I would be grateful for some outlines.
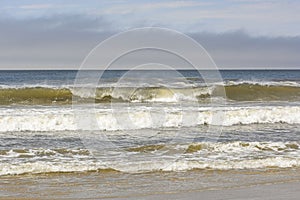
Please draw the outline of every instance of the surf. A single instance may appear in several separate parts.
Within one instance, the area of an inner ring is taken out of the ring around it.
[[[157,86],[135,87],[131,86],[121,87],[101,87],[97,86],[96,88],[90,87],[74,87],[70,86],[66,87],[40,87],[33,86],[0,88],[0,105],[69,105],[73,103],[83,103],[87,102],[102,103],[126,102],[133,103],[165,102],[165,103],[188,102],[197,102],[201,103],[210,102],[211,98],[226,98],[223,100],[240,102],[247,101],[300,101],[300,88],[297,84],[277,83],[276,84],[272,83],[241,82],[228,82],[227,83],[202,86],[175,87],[161,86]],[[222,90],[225,90],[226,96],[223,96]]]
[[[36,107],[29,109],[26,107],[8,107],[0,109],[0,132],[33,131],[48,131],[81,130],[106,130],[110,131],[121,130],[130,130],[150,128],[175,127],[184,127],[204,125],[231,126],[239,124],[273,124],[277,123],[300,124],[300,106],[296,105],[285,106],[279,105],[233,106],[196,107],[194,106],[179,108],[169,107],[164,104],[156,107],[146,107],[142,105],[131,107],[127,107],[120,104],[116,107],[98,107],[92,108],[84,106],[74,110],[72,107]],[[85,120],[85,114],[94,116],[97,122],[93,126],[81,127],[78,123],[78,119]],[[214,121],[213,116],[219,113],[223,114],[223,119],[219,121]]]

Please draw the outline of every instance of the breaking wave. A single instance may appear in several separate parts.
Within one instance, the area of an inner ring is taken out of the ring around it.
[[[89,151],[84,149],[20,149],[4,150],[0,151],[0,157],[2,161],[6,159],[14,160],[14,163],[6,162],[0,162],[0,175],[6,175],[30,173],[53,173],[94,171],[105,172],[131,172],[135,173],[140,172],[171,171],[182,171],[198,169],[232,170],[239,169],[252,169],[279,168],[300,167],[299,147],[299,143],[295,142],[249,142],[235,141],[233,142],[218,142],[214,143],[206,142],[190,144],[164,145],[152,145],[128,148],[124,151],[120,153],[123,159],[116,159],[112,158],[105,161],[93,159]],[[181,148],[187,150],[180,155],[169,155],[170,159],[161,159],[160,154],[154,154],[162,148],[175,149]],[[130,160],[132,152],[138,153],[144,156],[151,155],[150,159],[136,160]]]
[[[83,108],[76,114],[72,108],[64,107],[37,108],[33,109],[19,108],[6,108],[0,110],[0,132],[13,131],[52,131],[75,130],[123,130],[168,127],[178,127],[204,125],[219,125],[230,126],[238,124],[268,124],[277,123],[300,124],[300,106],[295,105],[293,106],[265,106],[261,106],[207,107],[200,108],[196,107],[185,108],[185,110],[176,109],[171,107],[151,107],[137,106],[128,111],[126,107],[119,107],[114,110],[111,108],[96,108],[93,110]],[[78,113],[82,113],[79,118],[85,120],[85,114],[92,113],[97,122],[94,126],[84,127],[78,127]],[[218,113],[223,115],[223,120],[215,122],[212,116]]]
[[[75,88],[71,87],[54,88],[48,87],[19,87],[15,88],[9,87],[1,87],[0,92],[0,105],[23,104],[35,105],[62,104],[70,104],[74,101],[84,102],[87,100],[92,100],[97,103],[120,102],[170,102],[193,101],[195,102],[208,100],[212,97],[218,97],[224,88],[225,90],[227,100],[238,101],[300,101],[300,88],[298,83],[266,83],[244,82],[227,82],[229,83],[209,86],[200,86],[175,88],[162,86],[158,87],[151,86],[143,87],[99,87],[95,89],[88,87]]]

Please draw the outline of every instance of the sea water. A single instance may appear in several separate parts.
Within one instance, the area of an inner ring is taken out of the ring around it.
[[[21,182],[25,180],[34,185],[28,175],[35,176],[44,184],[43,189],[50,189],[44,175],[54,174],[49,181],[59,178],[62,184],[64,179],[68,182],[79,180],[84,188],[88,184],[98,185],[102,192],[100,196],[109,197],[133,194],[136,188],[146,193],[173,191],[180,189],[202,189],[220,186],[233,186],[236,181],[247,184],[251,182],[270,181],[294,177],[300,165],[300,70],[229,70],[219,71],[223,80],[205,82],[199,71],[176,71],[176,75],[167,71],[128,71],[124,70],[114,71],[84,71],[79,84],[74,84],[78,78],[78,71],[59,71],[0,71],[0,179],[6,181],[11,179]],[[130,182],[130,188],[120,185],[121,181]],[[250,172],[256,174],[251,178],[246,174]],[[147,180],[149,184],[147,188],[143,180]],[[91,198],[98,195],[95,190]],[[281,175],[288,171],[290,175]],[[112,184],[109,190],[106,184]],[[4,195],[11,194],[5,190]],[[71,192],[65,196],[72,197]],[[123,188],[122,193],[117,188]],[[62,172],[69,172],[68,176]],[[85,196],[83,190],[80,195]],[[209,70],[204,73],[209,75]]]

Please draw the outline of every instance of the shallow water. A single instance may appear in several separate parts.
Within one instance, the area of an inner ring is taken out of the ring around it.
[[[299,174],[299,169],[274,169],[270,168],[265,170],[231,170],[227,171],[209,170],[198,170],[179,172],[132,173],[128,174],[110,171],[106,171],[79,173],[62,173],[40,174],[36,175],[28,174],[20,176],[4,176],[0,177],[0,198],[5,199],[9,197],[13,197],[21,199],[61,199],[65,198],[70,199],[99,199],[132,198],[140,199],[149,195],[177,194],[181,194],[198,191],[219,190],[223,189],[247,187],[251,186],[289,182],[300,180]]]

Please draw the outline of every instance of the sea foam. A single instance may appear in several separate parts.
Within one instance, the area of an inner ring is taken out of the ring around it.
[[[175,127],[205,125],[219,125],[230,126],[238,124],[282,123],[295,124],[300,123],[300,106],[237,106],[215,107],[195,107],[179,108],[175,109],[171,107],[148,107],[142,106],[126,107],[122,106],[113,108],[97,108],[93,109],[89,108],[74,109],[65,107],[42,107],[33,109],[31,108],[2,108],[0,111],[0,132],[17,131],[52,131],[75,130],[124,130],[150,128]],[[97,122],[90,126],[84,126],[82,121],[91,119],[91,116]]]

